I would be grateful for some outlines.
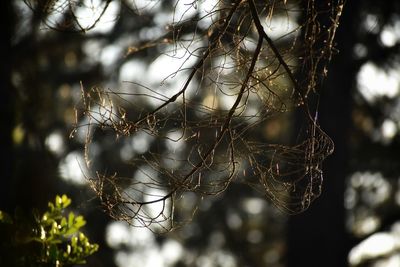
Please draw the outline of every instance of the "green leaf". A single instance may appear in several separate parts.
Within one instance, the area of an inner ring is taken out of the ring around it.
[[[63,194],[61,198],[62,200],[63,208],[64,208],[68,207],[71,203],[71,199],[69,198],[64,194]]]
[[[79,229],[85,225],[86,223],[86,222],[83,217],[84,216],[78,216],[75,218],[75,222],[74,227],[78,229]]]
[[[50,212],[53,212],[55,208],[55,207],[52,202],[48,202],[48,206],[50,210]]]
[[[55,199],[55,203],[57,208],[61,208],[62,206],[62,199],[58,194]]]
[[[78,241],[78,237],[74,236],[71,238],[71,245],[74,249],[77,245]]]
[[[11,249],[19,249],[19,245],[35,249],[20,252],[30,254],[26,257],[20,257],[18,266],[31,266],[32,260],[37,260],[40,264],[34,266],[67,266],[86,263],[84,259],[98,250],[98,244],[90,244],[89,240],[79,229],[84,226],[86,222],[83,216],[76,216],[72,211],[65,215],[64,209],[71,204],[71,200],[65,195],[59,196],[57,195],[54,202],[48,202],[48,210],[43,213],[33,212],[30,217],[26,217],[24,213],[16,209],[14,218],[11,218],[7,213],[0,211],[0,223],[15,223],[15,227],[9,227],[12,232],[9,236],[14,236],[15,244]]]
[[[67,219],[64,217],[61,219],[60,225],[63,229],[64,228],[68,227]]]
[[[90,254],[92,254],[96,252],[97,250],[98,252],[99,246],[99,245],[95,243],[94,245],[93,243],[90,251]]]
[[[49,220],[51,215],[50,216],[49,212],[45,212],[42,216],[42,220],[41,221],[45,223]]]
[[[71,227],[73,225],[75,216],[73,212],[70,212],[68,216],[68,226]]]
[[[83,242],[87,240],[86,236],[82,233],[80,231],[79,236],[79,240],[81,243],[85,243]]]

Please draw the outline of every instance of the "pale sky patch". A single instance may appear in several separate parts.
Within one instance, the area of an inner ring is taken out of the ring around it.
[[[400,73],[399,69],[390,69],[386,71],[371,62],[366,62],[361,68],[357,76],[357,81],[358,89],[361,94],[368,102],[373,103],[378,99],[382,97],[386,97],[393,98],[399,94],[400,84]]]

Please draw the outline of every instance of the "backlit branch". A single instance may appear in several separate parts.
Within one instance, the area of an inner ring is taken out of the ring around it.
[[[190,219],[202,198],[209,195],[215,195],[227,190],[232,183],[244,183],[259,191],[285,212],[296,213],[304,211],[321,192],[323,178],[322,163],[333,151],[333,142],[319,126],[314,112],[309,110],[310,101],[309,94],[314,94],[331,58],[333,48],[333,40],[343,5],[342,1],[330,1],[317,7],[314,1],[276,1],[238,0],[233,2],[216,0],[213,8],[204,14],[201,1],[191,1],[190,5],[179,0],[174,9],[181,3],[188,10],[193,8],[191,17],[172,22],[173,27],[154,41],[131,46],[141,48],[127,53],[133,58],[144,51],[158,52],[158,57],[151,59],[149,64],[155,64],[165,57],[167,62],[180,61],[179,68],[169,69],[169,64],[162,66],[171,72],[159,84],[146,79],[129,81],[129,91],[96,88],[83,89],[82,116],[76,130],[87,127],[87,137],[88,159],[95,163],[96,159],[90,158],[93,143],[99,144],[111,134],[115,136],[115,145],[121,145],[125,156],[118,159],[124,167],[135,174],[123,175],[110,167],[108,173],[97,172],[96,176],[88,178],[103,204],[106,211],[114,218],[126,221],[135,226],[144,226],[157,231],[168,231]],[[299,108],[305,119],[304,124],[298,129],[293,126],[293,114]],[[282,21],[294,26],[276,30],[275,24]],[[318,29],[320,17],[325,19],[328,13],[330,18]],[[197,197],[189,201],[184,198],[190,193]],[[179,25],[185,25],[185,34],[179,33]],[[159,42],[168,36],[168,41]],[[190,25],[194,26],[189,35]],[[111,157],[114,162],[118,155]]]

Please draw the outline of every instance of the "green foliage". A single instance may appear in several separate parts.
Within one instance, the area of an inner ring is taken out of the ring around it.
[[[76,264],[86,264],[85,259],[98,250],[98,244],[90,244],[89,240],[80,230],[86,223],[83,216],[77,215],[70,211],[67,215],[66,208],[71,204],[71,200],[66,195],[60,196],[57,195],[54,203],[48,202],[48,210],[41,215],[36,212],[31,217],[26,217],[17,209],[14,218],[4,212],[0,211],[0,233],[2,237],[0,265],[9,266],[70,266]]]

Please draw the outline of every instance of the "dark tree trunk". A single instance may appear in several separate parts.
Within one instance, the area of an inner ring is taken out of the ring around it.
[[[356,30],[353,26],[356,17],[354,3],[347,1],[336,38],[340,53],[333,58],[329,71],[328,78],[323,82],[319,112],[319,120],[322,127],[335,142],[335,152],[324,163],[324,178],[322,195],[314,202],[308,210],[301,214],[290,217],[288,227],[288,251],[287,258],[289,267],[300,267],[304,266],[311,267],[338,267],[347,266],[347,256],[350,245],[349,237],[346,232],[345,225],[344,193],[345,189],[345,178],[348,174],[349,150],[349,132],[351,124],[351,109],[352,97],[351,93],[357,68],[352,59],[352,48],[355,42],[354,38]]]
[[[0,194],[0,209],[9,212],[13,210],[15,202],[13,195],[13,173],[14,158],[12,134],[14,126],[14,101],[15,99],[11,81],[12,57],[12,35],[14,31],[14,13],[12,5],[12,0],[4,0],[6,1],[1,1],[0,6],[3,21],[2,25],[2,40],[0,43],[0,56],[1,60],[0,69],[0,86],[1,90],[0,105],[0,119],[1,123],[0,140],[0,144],[2,156],[0,162],[1,177]]]

